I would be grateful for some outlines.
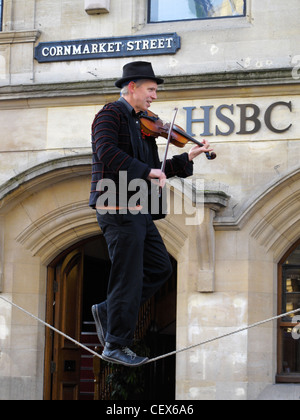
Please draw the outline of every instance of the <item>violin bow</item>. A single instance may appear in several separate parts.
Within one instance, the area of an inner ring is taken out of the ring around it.
[[[176,117],[178,112],[178,108],[175,108],[174,111],[174,113],[172,121],[170,125],[169,130],[168,136],[167,143],[164,156],[162,163],[161,171],[164,172],[165,172],[165,169],[166,163],[169,147],[171,141],[171,137],[173,129],[175,122]]]
[[[173,129],[175,122],[176,117],[178,112],[178,108],[177,107],[174,109],[174,113],[172,121],[170,125],[169,130],[167,142],[163,160],[162,162],[161,171],[165,173],[165,169],[166,163],[169,147],[171,141],[171,137]],[[161,197],[162,189],[162,187],[159,187],[159,197]]]

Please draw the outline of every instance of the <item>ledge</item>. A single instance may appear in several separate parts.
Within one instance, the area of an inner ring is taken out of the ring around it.
[[[0,32],[0,44],[9,44],[28,43],[35,43],[40,36],[41,32],[37,30],[32,30],[28,31],[8,31]]]
[[[221,189],[228,189],[228,187],[224,184],[217,185],[208,181],[200,179],[200,183],[195,182],[197,178],[188,179],[176,178],[171,178],[168,182],[171,186],[176,188],[180,191],[184,191],[184,194],[190,199],[193,204],[197,207],[204,205],[217,213],[228,206],[231,197]]]
[[[177,76],[164,76],[165,84],[159,88],[159,100],[174,99],[180,92],[180,97],[184,96],[184,92],[187,92],[188,98],[192,99],[209,89],[211,96],[214,91],[217,97],[228,97],[228,95],[238,95],[257,96],[257,87],[263,90],[262,94],[274,96],[282,94],[282,85],[284,87],[286,94],[300,94],[300,80],[293,79],[292,74],[292,69],[286,69],[251,71],[224,73],[204,74]],[[104,80],[96,80],[60,83],[15,85],[8,85],[0,87],[0,101],[19,100],[31,100],[47,98],[48,103],[54,98],[68,98],[94,96],[96,103],[99,103],[99,96],[105,96],[105,100],[120,94],[119,91],[114,85],[116,79],[106,79]],[[39,35],[38,31],[27,32],[27,38],[21,38],[30,42],[34,42],[33,39]],[[20,38],[16,37],[16,33],[13,33],[11,41],[16,43]],[[252,93],[242,91],[241,88],[254,88]],[[1,42],[1,35],[5,36],[9,33],[0,34],[0,44]]]
[[[98,14],[105,14],[110,12],[110,0],[85,0],[85,12],[91,15]]]
[[[218,212],[222,209],[227,207],[230,199],[231,197],[226,194],[225,192],[221,191],[204,191],[204,204],[214,211]]]
[[[191,75],[177,76],[166,78],[163,87],[168,88],[182,86],[184,89],[203,88],[236,87],[244,87],[272,85],[285,84],[300,84],[300,80],[297,80],[292,77],[292,68],[286,68],[282,69],[258,70],[250,70],[229,72],[213,73]]]

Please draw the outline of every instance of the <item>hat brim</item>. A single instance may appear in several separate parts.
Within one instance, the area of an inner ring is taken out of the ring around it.
[[[115,86],[119,88],[122,88],[123,84],[127,82],[141,80],[152,80],[156,82],[159,85],[164,83],[164,79],[148,76],[140,76],[136,75],[138,76],[132,76],[120,79],[119,80],[115,82]]]

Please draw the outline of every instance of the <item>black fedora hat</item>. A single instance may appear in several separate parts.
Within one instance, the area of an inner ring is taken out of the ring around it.
[[[151,63],[142,61],[136,61],[138,62],[133,62],[126,64],[123,68],[123,74],[122,78],[116,81],[115,86],[119,88],[122,88],[124,84],[128,82],[133,81],[144,79],[151,80],[155,81],[158,85],[164,83],[164,80],[155,76]]]

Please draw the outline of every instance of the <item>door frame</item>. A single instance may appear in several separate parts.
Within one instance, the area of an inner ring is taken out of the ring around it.
[[[56,288],[55,282],[56,272],[56,268],[59,263],[64,261],[65,258],[73,251],[84,246],[88,242],[99,236],[100,235],[95,235],[75,244],[62,252],[48,265],[47,270],[47,278],[46,301],[46,323],[53,325],[54,313],[54,308],[53,303],[55,298]],[[45,345],[44,368],[44,400],[51,400],[52,394],[52,383],[53,367],[52,363],[54,346],[54,333],[51,329],[47,328],[45,330]]]

